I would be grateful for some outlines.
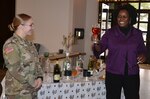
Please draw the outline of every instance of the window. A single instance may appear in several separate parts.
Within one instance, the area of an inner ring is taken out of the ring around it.
[[[112,18],[113,10],[117,7],[122,4],[126,4],[129,3],[134,6],[137,10],[138,11],[137,24],[136,24],[133,26],[141,30],[143,34],[142,33],[144,41],[146,46],[147,46],[148,50],[150,50],[150,1],[148,0],[125,0],[127,1],[123,0],[113,0],[115,1],[111,0],[112,1],[105,0],[101,1],[99,0],[99,6],[98,23],[100,23],[101,29],[102,33],[101,31],[101,37],[104,34],[107,29],[111,27],[114,23],[112,22]],[[150,52],[148,56],[149,58],[149,64],[150,62]]]

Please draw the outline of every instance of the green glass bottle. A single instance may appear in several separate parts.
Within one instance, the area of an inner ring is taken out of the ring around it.
[[[58,62],[57,62],[54,67],[53,78],[53,82],[56,83],[60,82],[61,74],[60,66],[59,66]]]
[[[63,62],[63,68],[64,76],[71,76],[72,67],[71,66],[71,61],[69,57],[69,53],[66,53],[66,58]]]
[[[92,57],[92,54],[89,59],[88,66],[88,72],[90,72],[90,76],[93,76],[94,62],[94,61]]]
[[[83,68],[83,60],[81,56],[82,55],[79,55],[76,61],[76,70],[82,72]]]

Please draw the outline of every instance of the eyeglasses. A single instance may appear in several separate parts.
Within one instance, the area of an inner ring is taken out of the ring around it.
[[[26,26],[30,26],[31,27],[35,25],[33,24],[29,24],[31,25],[26,24],[22,24],[20,25]]]

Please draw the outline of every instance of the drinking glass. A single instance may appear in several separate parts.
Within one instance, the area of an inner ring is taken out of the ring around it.
[[[100,28],[99,24],[94,24],[96,25],[92,25],[92,39],[93,43],[98,43],[99,41],[100,36],[99,38],[100,35]]]

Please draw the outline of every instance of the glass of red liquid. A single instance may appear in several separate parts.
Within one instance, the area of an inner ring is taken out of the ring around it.
[[[99,35],[100,37],[100,28],[98,24],[97,24],[93,26],[92,27],[92,39],[93,43],[98,43],[100,38]]]

